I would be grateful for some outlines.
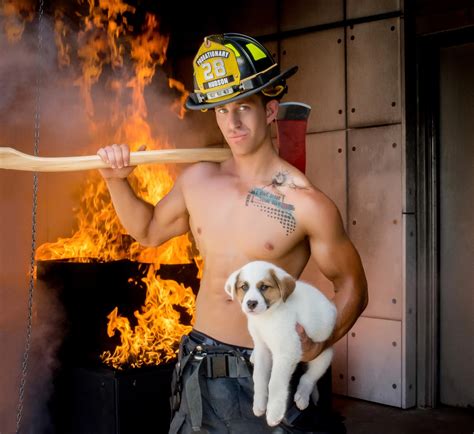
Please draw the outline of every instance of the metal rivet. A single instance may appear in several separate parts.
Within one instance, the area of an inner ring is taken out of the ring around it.
[[[413,231],[412,231],[408,234],[412,237],[414,236],[414,235]]]
[[[136,387],[136,382],[137,384],[136,378],[134,381],[133,379],[132,386]]]
[[[351,111],[353,113],[355,113],[356,109],[354,108],[352,108]]]
[[[411,383],[409,386],[409,390],[412,390],[413,387]]]
[[[352,223],[354,225],[356,225],[356,220],[353,220]]]
[[[398,223],[397,219],[394,219],[393,222],[393,224],[397,224]]]
[[[338,45],[339,44],[343,41],[339,38],[338,40],[337,40]]]
[[[408,311],[409,314],[412,314],[412,308],[409,308]]]
[[[397,344],[394,340],[392,343],[393,348],[394,347],[398,346],[397,345]]]
[[[396,384],[392,384],[392,388],[395,389],[397,389],[397,385]]]
[[[356,148],[354,145],[352,148],[352,151],[355,151],[356,149]]]
[[[396,142],[395,144],[394,142],[392,145],[393,148],[396,148],[397,146]]]
[[[349,28],[352,29],[355,27],[352,25],[351,24]]]
[[[350,39],[353,40],[355,39],[355,37],[353,34]]]
[[[355,377],[353,376],[351,376],[351,380],[354,381],[355,381]]]
[[[343,374],[339,374],[339,378],[342,379],[344,378],[344,375]]]
[[[396,102],[392,102],[391,104],[393,108],[394,107],[396,106]]]
[[[338,110],[338,113],[341,114],[343,113],[343,110]]]
[[[392,300],[393,305],[394,304],[398,303],[397,302],[397,301],[394,297]]]
[[[342,149],[340,148],[338,148],[338,153],[342,153]]]
[[[351,335],[353,337],[357,336],[356,335],[355,332],[352,332]]]
[[[283,50],[282,54],[285,55],[286,55],[287,51],[286,53],[286,50]]]
[[[395,26],[391,26],[391,31],[394,31],[395,30]]]

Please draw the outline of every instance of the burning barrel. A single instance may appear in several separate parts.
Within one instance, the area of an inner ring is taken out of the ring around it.
[[[38,261],[37,275],[39,291],[54,291],[64,311],[65,329],[63,341],[58,354],[60,366],[54,378],[54,390],[50,405],[55,432],[110,434],[114,433],[167,432],[170,414],[169,401],[171,375],[180,336],[189,330],[192,319],[193,299],[199,285],[197,275],[198,269],[194,263],[179,265],[163,265],[158,268],[154,265],[123,260],[119,261],[82,263],[59,260]]]

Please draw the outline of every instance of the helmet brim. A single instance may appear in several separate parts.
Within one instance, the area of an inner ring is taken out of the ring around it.
[[[263,85],[253,89],[242,92],[237,95],[224,100],[212,103],[196,103],[191,96],[196,95],[191,93],[188,97],[185,103],[186,108],[190,110],[203,110],[213,108],[217,106],[221,106],[226,104],[246,98],[263,90],[268,87],[270,87],[274,84],[291,76],[297,72],[299,66],[293,66],[280,74],[276,76]]]

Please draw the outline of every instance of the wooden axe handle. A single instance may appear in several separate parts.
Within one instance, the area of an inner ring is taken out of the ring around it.
[[[67,157],[38,157],[26,154],[9,147],[0,147],[0,169],[6,169],[27,171],[50,172],[57,172],[74,171],[106,168],[110,167],[102,161],[98,155]],[[221,162],[231,157],[231,153],[229,149],[223,148],[191,148],[189,149],[172,149],[131,152],[130,157],[130,164],[133,165],[157,163],[192,163],[200,161],[217,162]]]

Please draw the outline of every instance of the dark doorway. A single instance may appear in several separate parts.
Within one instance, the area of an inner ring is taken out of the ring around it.
[[[474,269],[473,265],[474,247],[474,119],[474,27],[417,38],[417,182],[418,254],[418,405],[430,407],[442,404],[453,406],[469,407],[474,405],[474,380],[471,361],[474,356],[474,350],[471,343],[474,330]]]

